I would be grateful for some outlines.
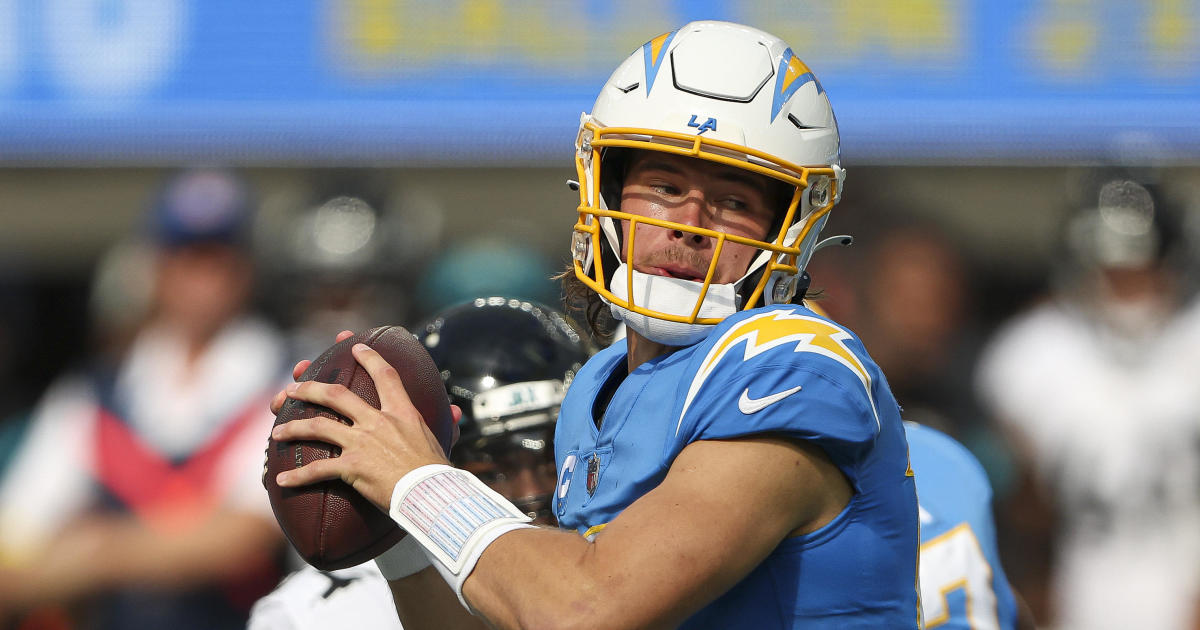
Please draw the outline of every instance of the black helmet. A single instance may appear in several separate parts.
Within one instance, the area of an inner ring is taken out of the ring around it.
[[[586,336],[564,315],[541,304],[503,297],[482,298],[443,310],[415,331],[441,371],[451,402],[462,408],[461,436],[451,456],[457,465],[471,468],[470,464],[495,464],[494,470],[475,471],[487,482],[504,482],[502,461],[536,456],[553,467],[553,429],[564,392],[593,350]],[[531,495],[508,497],[530,513],[549,508],[548,494]]]

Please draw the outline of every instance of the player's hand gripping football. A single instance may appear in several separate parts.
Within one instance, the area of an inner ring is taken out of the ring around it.
[[[341,450],[341,456],[316,461],[278,475],[276,481],[282,487],[294,487],[339,478],[385,512],[389,510],[392,491],[397,481],[410,471],[427,464],[448,464],[442,448],[411,402],[397,372],[376,352],[361,343],[352,348],[354,356],[373,379],[382,409],[375,409],[344,386],[310,381],[292,384],[275,396],[271,403],[271,411],[277,414],[288,397],[327,407],[352,420],[352,426],[324,417],[293,420],[275,427],[271,436],[278,441],[315,440],[337,445]],[[298,379],[311,362],[306,360],[298,363],[293,370],[293,378]],[[454,437],[456,442],[461,409],[451,404],[451,410],[455,424]],[[337,337],[338,342],[353,335],[352,331],[342,331]]]

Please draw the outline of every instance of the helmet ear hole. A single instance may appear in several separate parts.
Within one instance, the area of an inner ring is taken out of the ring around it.
[[[797,192],[797,188],[785,182],[773,179],[768,179],[767,201],[770,206],[777,209],[767,237],[778,237],[782,228],[782,222]],[[801,217],[803,209],[803,203],[797,205],[797,214],[793,218],[793,224],[797,223]]]
[[[606,148],[601,154],[600,183],[600,194],[607,209],[620,210],[623,183],[632,160],[632,150],[619,147]],[[613,247],[600,247],[600,256],[604,271],[606,286],[611,286],[612,274],[620,263],[620,252],[624,249],[622,229],[614,219],[616,243],[610,243]]]
[[[605,276],[604,280],[607,286],[611,286],[611,283],[613,274],[621,262],[612,247],[606,247],[601,244],[600,251],[601,261]],[[620,228],[617,232],[618,241],[621,238]]]
[[[762,279],[762,277],[768,265],[763,264],[745,279],[738,288],[736,295],[737,301],[737,307],[739,310],[744,309],[754,289]],[[763,305],[760,302],[759,306]]]
[[[620,208],[620,204],[624,180],[631,160],[630,150],[618,147],[604,149],[601,154],[600,183],[600,195],[605,203],[605,207],[611,210],[616,210]]]

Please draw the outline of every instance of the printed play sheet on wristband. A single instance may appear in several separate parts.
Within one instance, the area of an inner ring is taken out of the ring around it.
[[[457,573],[461,570],[473,545],[484,531],[494,525],[527,522],[527,517],[469,473],[446,467],[414,481],[408,488],[402,488],[399,483],[393,498],[392,516],[409,534],[414,536],[448,568]]]

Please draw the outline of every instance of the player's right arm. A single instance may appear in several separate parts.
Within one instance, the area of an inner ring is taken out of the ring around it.
[[[819,446],[801,440],[758,434],[743,438],[699,440],[681,449],[662,483],[629,506],[591,541],[572,532],[525,528],[504,533],[487,546],[462,586],[464,599],[489,622],[501,628],[674,628],[741,580],[789,535],[811,532],[833,520],[853,495],[848,481]],[[319,440],[340,446],[341,455],[280,473],[276,481],[288,488],[339,477],[382,509],[389,510],[394,489],[407,473],[445,460],[440,447],[411,403],[396,371],[368,346],[356,346],[355,351],[380,393],[381,409],[376,409],[344,387],[310,381],[292,385],[272,403],[281,406],[284,396],[328,407],[352,419],[351,425],[321,417],[294,420],[273,429],[276,440]],[[401,593],[401,607],[426,605]]]
[[[788,535],[814,531],[834,518],[850,500],[850,484],[817,445],[768,435],[731,440],[699,440],[682,449],[662,483],[628,507],[591,542],[573,532],[528,528],[511,531],[488,545],[462,589],[466,601],[492,624],[502,628],[674,628],[742,579]],[[280,474],[281,485],[304,485],[333,476],[357,482],[380,507],[387,506],[394,475],[378,462],[413,457],[429,431],[418,418],[391,417],[321,384],[307,383],[292,395],[333,408],[354,418],[353,433],[342,423],[296,420],[276,428],[277,439],[319,439],[342,445],[342,456]],[[406,628],[446,627],[447,620],[432,611],[449,611],[447,592],[438,590],[428,570],[393,588]],[[388,375],[378,371],[372,375],[383,391]],[[392,432],[420,435],[387,437]]]
[[[800,441],[757,435],[746,439],[701,441],[686,446],[673,463],[664,482],[628,507],[590,542],[570,531],[519,530],[498,539],[485,553],[463,589],[467,600],[500,627],[625,628],[674,628],[743,578],[789,535],[811,532],[833,519],[851,498],[849,483],[818,447]]]
[[[695,442],[682,451],[663,483],[629,507],[591,542],[573,532],[539,528],[514,530],[489,545],[464,585],[464,595],[472,607],[497,628],[673,628],[748,574],[789,534],[813,531],[833,518],[850,499],[850,486],[819,448],[783,438],[759,437],[739,440]],[[436,569],[430,568],[390,584],[398,614],[406,630],[486,627],[481,619],[470,615]]]

